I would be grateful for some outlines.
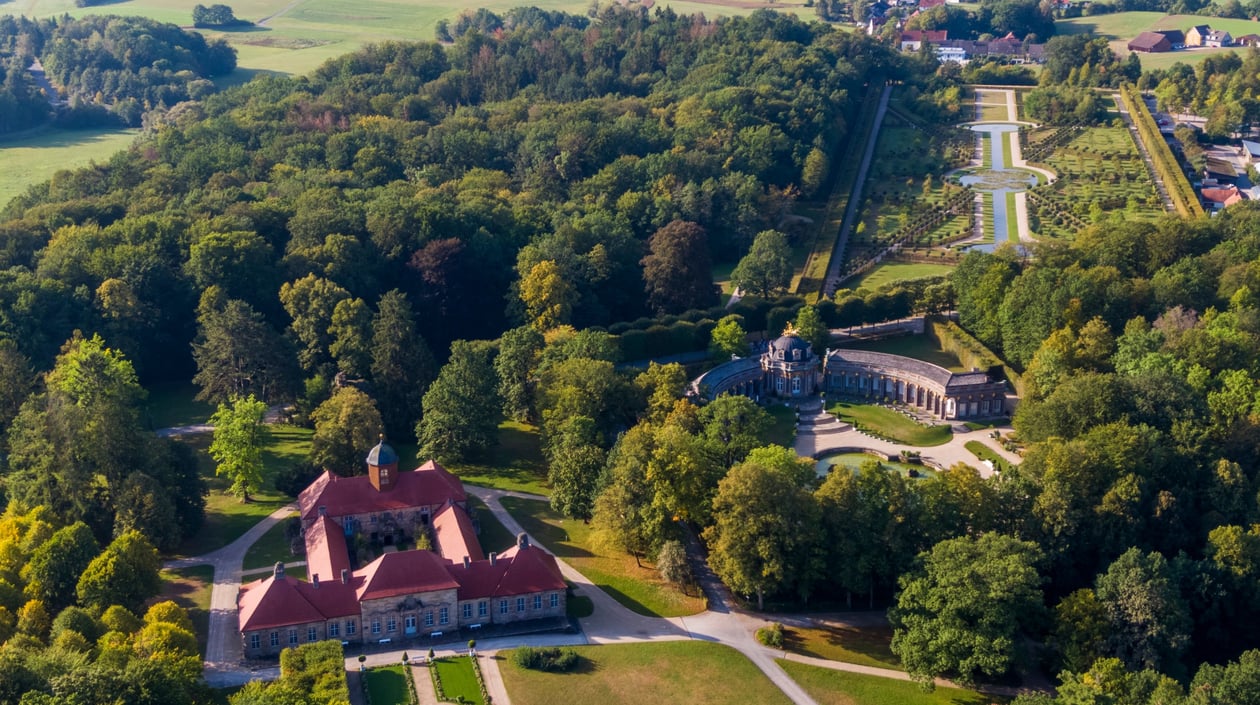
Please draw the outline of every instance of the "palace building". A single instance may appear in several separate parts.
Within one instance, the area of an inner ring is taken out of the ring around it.
[[[270,576],[242,586],[238,599],[239,623],[246,658],[272,657],[288,646],[334,638],[349,643],[386,643],[482,626],[561,617],[566,614],[566,585],[555,558],[520,535],[513,547],[484,555],[467,509],[467,498],[459,479],[431,460],[412,472],[398,472],[398,455],[383,440],[367,457],[368,475],[344,478],[326,471],[298,496],[309,582],[288,576],[279,562]],[[386,552],[360,568],[352,568],[349,545],[358,536],[383,546]],[[422,532],[430,535],[434,550],[390,550]]]
[[[982,371],[954,372],[929,362],[897,355],[840,348],[828,351],[820,358],[811,346],[790,328],[782,336],[770,342],[763,354],[724,363],[704,374],[693,383],[693,393],[710,398],[726,393],[740,394],[758,400],[769,398],[803,399],[824,391],[829,395],[867,399],[873,402],[898,402],[914,407],[946,420],[1000,416],[1006,413],[1006,383]]]

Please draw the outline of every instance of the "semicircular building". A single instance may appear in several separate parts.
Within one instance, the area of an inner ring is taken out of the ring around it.
[[[694,392],[709,399],[727,393],[739,394],[758,400],[769,398],[804,399],[824,389],[830,396],[866,399],[873,402],[900,403],[923,410],[941,419],[984,418],[1006,414],[1006,382],[977,369],[967,372],[954,372],[929,362],[893,354],[847,349],[830,350],[821,358],[812,350],[812,346],[793,332],[789,331],[770,343],[761,355],[735,359],[710,370],[694,382]]]

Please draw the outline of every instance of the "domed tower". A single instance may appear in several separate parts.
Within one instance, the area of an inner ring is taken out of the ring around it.
[[[782,335],[770,343],[766,353],[762,355],[761,365],[765,378],[766,388],[771,394],[782,397],[805,397],[814,394],[817,387],[821,367],[819,357],[812,351],[812,345],[800,337],[793,327],[789,325]]]
[[[396,485],[398,473],[398,455],[391,446],[386,443],[382,433],[379,443],[369,453],[366,459],[370,483],[379,492],[388,491]]]

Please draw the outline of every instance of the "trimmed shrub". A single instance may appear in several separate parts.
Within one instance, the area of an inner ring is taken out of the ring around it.
[[[546,647],[542,648],[522,647],[512,651],[512,662],[520,668],[550,672],[566,672],[574,670],[580,662],[580,657],[572,648]]]
[[[784,629],[782,623],[775,623],[769,626],[760,628],[755,633],[757,641],[765,646],[778,649],[783,648],[784,636]]]

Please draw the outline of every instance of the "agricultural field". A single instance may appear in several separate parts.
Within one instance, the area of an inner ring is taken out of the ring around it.
[[[0,139],[0,160],[6,167],[0,171],[0,208],[31,186],[49,180],[59,171],[88,165],[93,162],[104,163],[115,153],[128,147],[141,132],[137,129],[103,129],[65,130],[46,128],[12,139]]]
[[[1128,56],[1127,43],[1143,31],[1174,29],[1185,30],[1197,24],[1209,24],[1215,29],[1227,30],[1234,37],[1250,34],[1260,34],[1260,23],[1250,20],[1209,17],[1194,15],[1171,15],[1158,12],[1141,12],[1133,11],[1059,20],[1055,25],[1059,34],[1075,34],[1088,33],[1110,39],[1112,48],[1121,56]],[[1213,54],[1247,51],[1243,48],[1232,47],[1220,49],[1198,48],[1164,53],[1140,54],[1140,60],[1144,70],[1168,67],[1179,62],[1194,64]]]
[[[672,641],[635,644],[575,647],[583,661],[575,672],[551,673],[523,669],[507,660],[499,664],[506,687],[514,705],[548,705],[557,702],[557,694],[562,692],[564,701],[596,703],[607,705],[650,705],[685,702],[695,705],[777,705],[791,702],[746,657],[729,647],[703,641]]]
[[[1164,214],[1158,195],[1131,135],[1125,127],[1097,127],[1081,130],[1067,142],[1053,151],[1044,164],[1062,177],[1053,184],[1037,186],[1029,192],[1030,225],[1033,232],[1043,237],[1069,237],[1078,229],[1107,213],[1123,212],[1123,217],[1129,220],[1154,220]],[[1038,132],[1052,132],[1052,127],[1032,131],[1029,144],[1036,144]]]

